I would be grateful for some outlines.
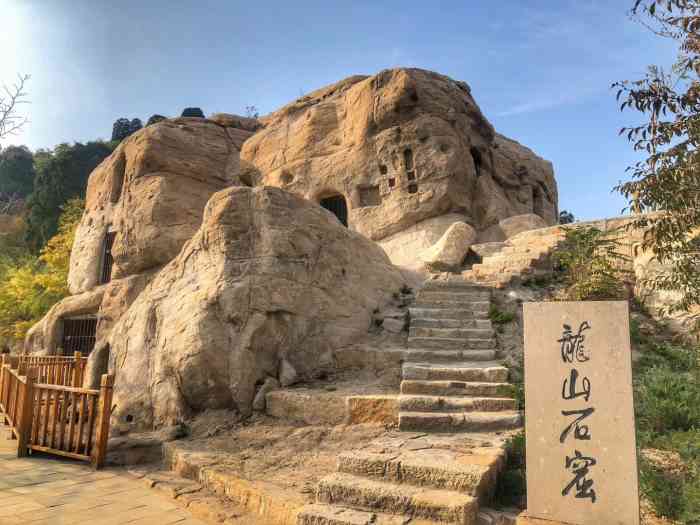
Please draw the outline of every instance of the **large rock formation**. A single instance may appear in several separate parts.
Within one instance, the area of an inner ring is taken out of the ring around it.
[[[251,411],[256,387],[270,376],[284,382],[282,367],[291,367],[301,379],[329,365],[331,350],[346,344],[369,330],[373,309],[383,306],[401,287],[404,279],[377,245],[340,225],[332,215],[315,204],[276,188],[256,188],[236,187],[216,193],[208,203],[200,229],[173,260],[151,282],[112,330],[110,368],[116,375],[115,398],[116,414],[145,427],[172,422],[200,409],[237,406],[244,414]]]
[[[223,126],[214,121],[198,118],[181,118],[163,121],[143,129],[124,140],[109,158],[104,161],[90,176],[86,200],[86,209],[77,232],[71,258],[69,285],[71,293],[80,293],[98,285],[106,231],[114,231],[116,235],[112,249],[114,260],[113,278],[119,278],[138,273],[165,264],[174,257],[199,226],[203,209],[211,194],[236,182],[238,175],[240,145],[252,132]]]
[[[448,214],[455,214],[485,236],[481,240],[502,240],[506,237],[498,228],[498,222],[506,217],[531,213],[539,215],[547,225],[557,221],[557,190],[551,164],[517,143],[497,134],[478,108],[467,84],[432,72],[415,69],[384,70],[373,77],[355,76],[314,92],[264,118],[265,128],[246,141],[241,152],[241,177],[250,184],[278,186],[317,202],[334,196],[343,198],[347,207],[349,227],[376,241],[387,240],[428,220]],[[401,258],[393,249],[401,244],[403,252],[416,250],[408,241],[384,245],[394,261]],[[450,224],[430,222],[425,227],[439,228],[430,235],[439,238]]]
[[[252,133],[253,121],[231,115],[216,115],[217,121],[198,118],[181,118],[162,121],[140,130],[123,141],[110,156],[95,169],[89,178],[85,208],[72,249],[68,282],[72,296],[57,304],[28,334],[25,344],[26,351],[54,354],[62,347],[63,319],[87,316],[96,317],[98,346],[155,272],[177,255],[184,244],[199,228],[203,210],[210,195],[238,181],[239,153],[241,145]],[[112,250],[114,264],[108,284],[100,284],[104,265],[106,234],[114,231]]]

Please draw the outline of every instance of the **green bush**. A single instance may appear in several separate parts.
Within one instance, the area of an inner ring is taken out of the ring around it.
[[[637,415],[639,423],[643,430],[658,434],[674,431],[688,431],[700,425],[700,387],[698,383],[696,374],[677,371],[667,367],[655,366],[640,376],[637,381],[636,395]]]
[[[626,297],[625,278],[631,272],[625,268],[630,259],[618,251],[620,242],[616,231],[604,232],[594,227],[578,227],[567,230],[565,239],[554,255],[555,264],[563,271],[563,276],[566,287],[564,299],[574,301],[622,299]]]
[[[492,323],[499,325],[507,324],[513,322],[515,319],[515,314],[508,312],[501,311],[495,304],[491,304],[489,311],[489,317]]]
[[[667,474],[659,468],[644,459],[640,459],[639,472],[639,477],[640,491],[650,502],[658,515],[672,519],[678,519],[684,506],[683,499],[683,478]]]
[[[499,477],[494,497],[495,503],[499,506],[512,506],[521,507],[524,499],[527,493],[526,478],[525,433],[521,431],[510,438],[506,444],[507,463],[504,470]]]

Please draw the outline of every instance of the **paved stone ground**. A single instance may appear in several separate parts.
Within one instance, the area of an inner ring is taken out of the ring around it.
[[[20,524],[43,525],[91,524],[98,525],[171,525],[205,525],[205,522],[193,518],[189,512],[161,494],[148,488],[145,484],[123,470],[107,469],[95,472],[85,463],[42,455],[25,458],[16,458],[17,441],[7,439],[7,428],[0,426],[0,525],[16,525]]]

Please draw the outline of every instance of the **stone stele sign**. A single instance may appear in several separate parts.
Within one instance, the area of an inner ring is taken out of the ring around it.
[[[639,525],[639,508],[629,329],[629,314],[627,302],[566,302],[524,303],[527,494],[527,516],[576,525]]]

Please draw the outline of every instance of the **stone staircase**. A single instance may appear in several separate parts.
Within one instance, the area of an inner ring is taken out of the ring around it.
[[[298,525],[430,525],[435,524],[478,525],[479,509],[492,495],[498,474],[503,464],[503,449],[495,444],[495,433],[518,428],[522,422],[508,380],[508,371],[499,361],[495,335],[488,316],[491,290],[462,281],[428,281],[418,294],[416,303],[410,308],[411,320],[406,358],[402,366],[402,379],[399,400],[399,429],[414,446],[400,452],[393,449],[346,452],[339,456],[337,471],[321,480],[317,489],[317,503],[305,507],[298,516]],[[440,439],[439,435],[460,442],[479,439],[485,447],[479,452],[464,453],[419,443],[419,439]]]
[[[496,243],[490,243],[482,258],[482,262],[472,265],[471,269],[462,273],[462,277],[467,281],[497,288],[503,288],[513,281],[522,280],[542,274],[548,273],[552,270],[551,254],[564,239],[566,230],[561,225],[547,228],[527,231],[514,236],[503,243],[499,250]]]
[[[408,356],[402,367],[402,378],[399,402],[399,429],[409,431],[452,432],[490,432],[517,428],[520,424],[520,415],[516,410],[516,401],[510,397],[511,388],[508,382],[508,370],[499,362],[495,334],[488,315],[492,290],[461,281],[432,281],[427,282],[418,294],[416,302],[410,309],[411,319],[408,346],[416,352]]]

